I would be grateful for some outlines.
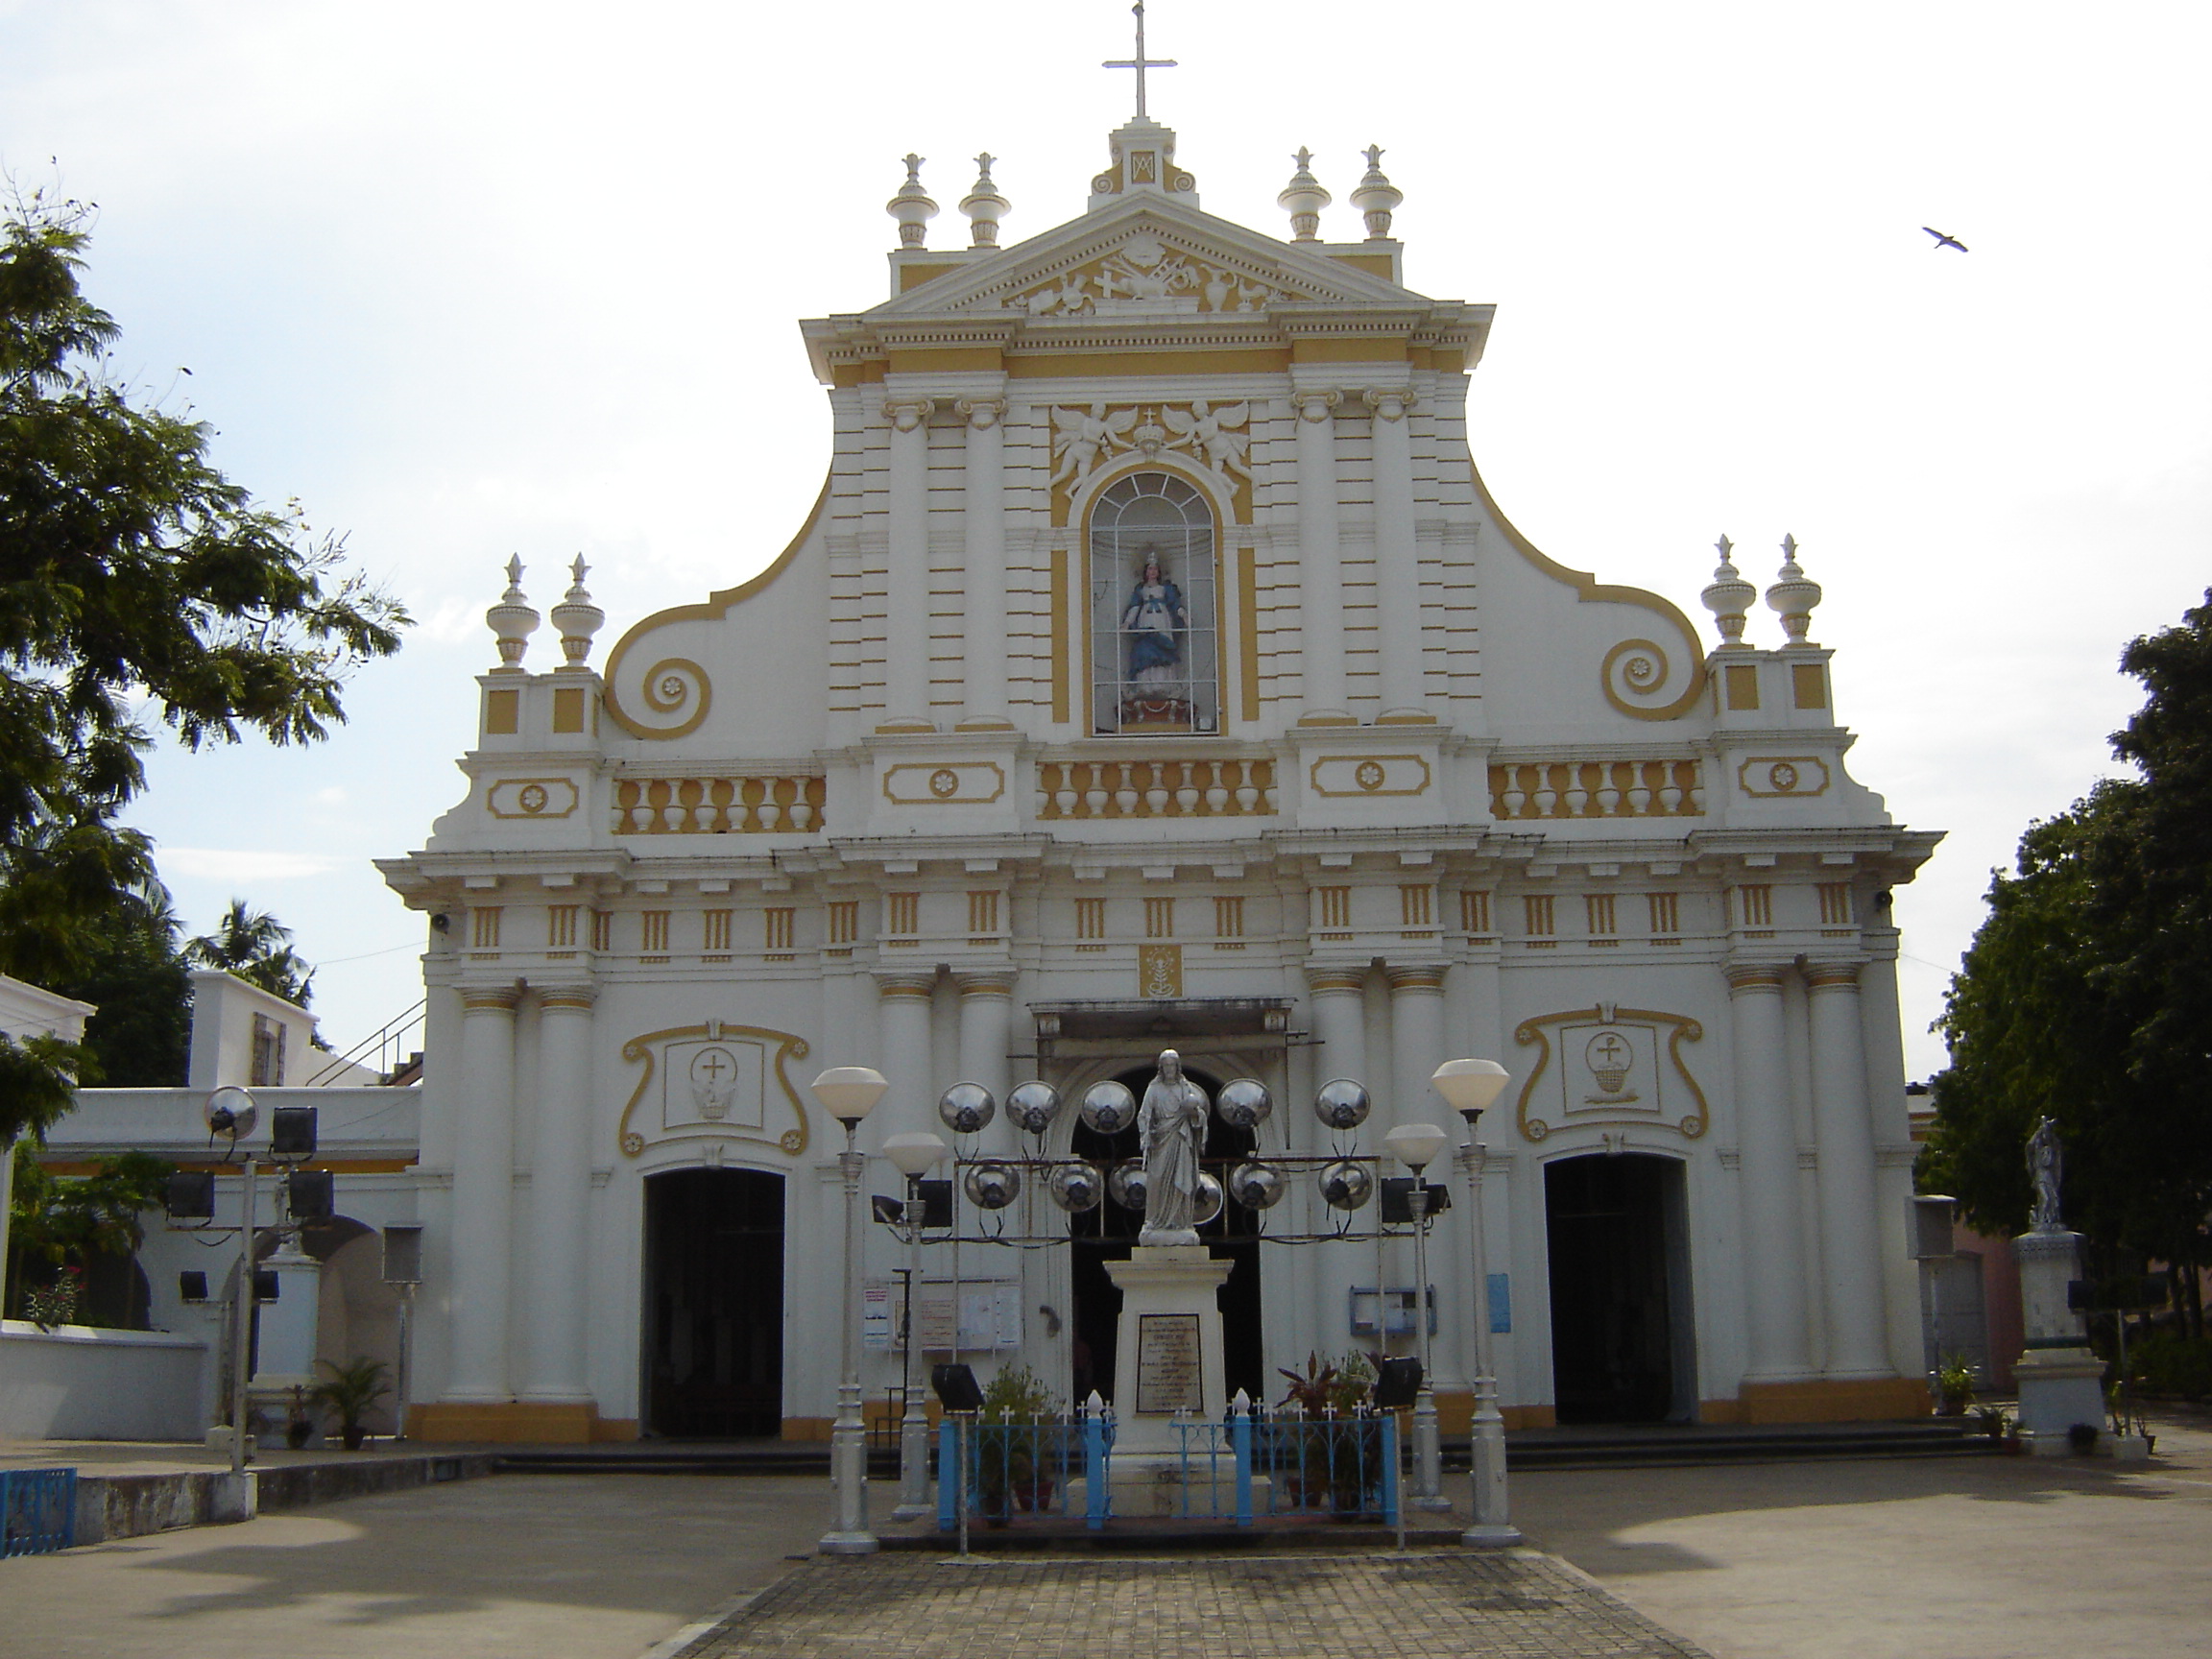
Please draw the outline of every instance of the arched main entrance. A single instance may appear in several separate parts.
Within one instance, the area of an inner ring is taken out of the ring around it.
[[[1079,1402],[1094,1388],[1109,1400],[1116,1399],[1117,1329],[1121,1296],[1108,1275],[1107,1262],[1127,1259],[1142,1225],[1142,1215],[1108,1199],[1094,1213],[1070,1217],[1072,1295],[1074,1313],[1071,1388]],[[1241,1387],[1254,1399],[1264,1398],[1265,1377],[1262,1331],[1261,1261],[1250,1214],[1231,1199],[1221,1214],[1199,1230],[1213,1256],[1235,1263],[1217,1297],[1223,1319],[1225,1392],[1232,1397]],[[1232,1127],[1210,1113],[1202,1160],[1204,1167],[1225,1183],[1229,1168],[1256,1148],[1253,1132]],[[1078,1121],[1072,1134],[1071,1152],[1107,1169],[1138,1155],[1138,1133],[1133,1126],[1113,1137],[1102,1137]],[[1149,1065],[1119,1073],[1116,1078],[1141,1098],[1156,1072]],[[1222,1079],[1189,1065],[1185,1072],[1214,1098]]]
[[[1695,1414],[1695,1363],[1682,1165],[1673,1159],[1627,1153],[1574,1157],[1550,1164],[1544,1168],[1554,1394],[1557,1421],[1567,1423],[1686,1420]]]
[[[781,1394],[784,1182],[781,1175],[753,1169],[672,1170],[645,1182],[645,1431],[672,1437],[726,1438],[778,1435],[781,1427]]]

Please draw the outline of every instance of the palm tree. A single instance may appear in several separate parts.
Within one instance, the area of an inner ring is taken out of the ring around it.
[[[269,913],[252,910],[244,900],[235,898],[212,933],[194,937],[185,947],[185,954],[196,962],[229,973],[303,1008],[310,1004],[313,972],[291,949],[292,932]]]

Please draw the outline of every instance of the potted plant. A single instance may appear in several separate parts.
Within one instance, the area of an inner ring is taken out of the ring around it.
[[[359,1355],[343,1367],[324,1359],[317,1362],[331,1375],[328,1380],[316,1385],[312,1393],[313,1402],[338,1416],[344,1445],[348,1451],[359,1451],[367,1435],[361,1419],[376,1403],[391,1391],[383,1380],[387,1367],[384,1362]]]
[[[308,1398],[307,1389],[301,1386],[294,1386],[291,1390],[290,1408],[286,1425],[286,1442],[289,1450],[301,1450],[313,1433],[316,1426]]]
[[[1285,1447],[1290,1465],[1285,1476],[1297,1503],[1313,1505],[1325,1492],[1330,1509],[1345,1517],[1361,1511],[1368,1494],[1382,1483],[1382,1439],[1380,1420],[1363,1415],[1377,1372],[1366,1356],[1355,1352],[1340,1360],[1324,1361],[1310,1353],[1305,1372],[1279,1368],[1289,1383],[1281,1407],[1297,1408],[1302,1418],[1290,1427]]]
[[[976,1439],[977,1483],[986,1524],[998,1528],[1009,1525],[1016,1506],[1025,1512],[1041,1512],[1049,1505],[1056,1487],[1047,1446],[1046,1427],[1061,1409],[1057,1399],[1029,1366],[1016,1364],[1003,1369],[984,1387]]]
[[[1942,1357],[1936,1373],[1936,1390],[1938,1398],[1938,1414],[1947,1417],[1962,1416],[1974,1400],[1974,1377],[1972,1367],[1962,1355],[1953,1354]]]

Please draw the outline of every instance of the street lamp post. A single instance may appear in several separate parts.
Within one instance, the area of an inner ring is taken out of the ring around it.
[[[1449,1510],[1452,1505],[1441,1490],[1440,1438],[1432,1380],[1430,1321],[1430,1285],[1426,1252],[1428,1192],[1424,1170],[1448,1142],[1447,1132],[1432,1124],[1415,1123],[1398,1126],[1383,1136],[1385,1146],[1413,1175],[1408,1203],[1414,1226],[1417,1286],[1415,1317],[1421,1376],[1414,1407],[1413,1430],[1415,1483],[1414,1505],[1427,1511]]]
[[[858,1366],[859,1261],[861,1250],[858,1199],[865,1160],[855,1144],[856,1129],[889,1087],[882,1074],[867,1067],[841,1067],[826,1070],[810,1086],[830,1115],[843,1124],[847,1141],[839,1160],[845,1201],[844,1288],[842,1303],[842,1372],[831,1441],[832,1475],[836,1497],[835,1522],[817,1546],[825,1554],[864,1554],[878,1551],[880,1543],[868,1528],[866,1487],[866,1437]]]
[[[915,1367],[918,1349],[915,1308],[921,1292],[923,1198],[920,1185],[926,1172],[943,1160],[949,1148],[941,1137],[927,1132],[891,1136],[884,1141],[882,1150],[906,1178],[907,1195],[902,1216],[909,1256],[908,1294],[902,1377],[904,1404],[901,1429],[901,1498],[892,1518],[902,1522],[926,1518],[931,1514],[928,1475],[928,1428]]]
[[[1479,1116],[1500,1096],[1511,1075],[1493,1060],[1466,1058],[1447,1061],[1432,1074],[1432,1085],[1466,1122],[1469,1135],[1467,1167],[1477,1361],[1471,1452],[1473,1520],[1461,1542],[1478,1546],[1508,1546],[1522,1543],[1522,1534],[1510,1522],[1503,1418],[1499,1410],[1493,1360],[1481,1197],[1483,1148],[1477,1136]]]

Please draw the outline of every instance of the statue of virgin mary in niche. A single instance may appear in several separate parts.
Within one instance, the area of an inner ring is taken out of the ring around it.
[[[1127,637],[1127,679],[1138,687],[1162,686],[1183,680],[1181,636],[1190,626],[1180,588],[1167,578],[1155,548],[1144,547],[1142,570],[1123,613],[1121,627]]]

